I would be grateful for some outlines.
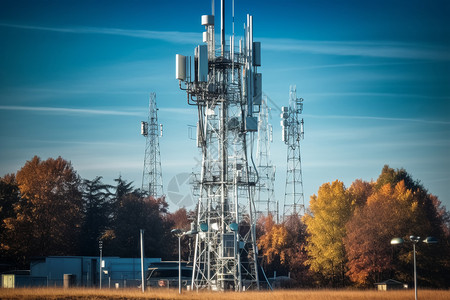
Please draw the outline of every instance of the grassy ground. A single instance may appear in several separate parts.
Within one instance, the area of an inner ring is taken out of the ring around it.
[[[314,300],[342,300],[346,299],[363,300],[407,300],[414,299],[414,290],[391,291],[387,292],[369,291],[326,290],[283,290],[271,292],[267,291],[238,293],[232,292],[221,293],[213,292],[188,292],[184,291],[182,295],[178,295],[178,290],[149,290],[143,293],[135,289],[131,290],[123,289],[116,290],[80,289],[45,288],[33,289],[17,288],[19,289],[0,289],[0,299],[63,299],[118,299],[122,300],[127,299],[181,299],[185,300],[198,299],[225,300],[286,300],[291,299]],[[450,290],[443,291],[437,290],[419,290],[419,300],[450,300]]]

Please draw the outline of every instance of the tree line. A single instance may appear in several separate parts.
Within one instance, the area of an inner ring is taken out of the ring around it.
[[[343,287],[347,286],[372,287],[374,283],[383,281],[391,278],[412,285],[413,279],[412,244],[390,245],[391,238],[400,237],[407,241],[411,235],[420,236],[423,240],[430,235],[438,239],[438,244],[419,243],[416,245],[418,282],[422,286],[446,288],[450,286],[450,214],[436,196],[429,193],[419,182],[414,180],[403,168],[395,170],[386,165],[376,181],[368,182],[359,179],[354,181],[347,189],[340,180],[321,185],[316,195],[311,196],[307,213],[301,218],[293,215],[281,224],[275,224],[270,216],[259,220],[262,231],[258,242],[263,256],[263,261],[267,270],[281,270],[291,273],[298,286],[311,287],[323,286],[330,287]]]
[[[292,215],[278,225],[271,215],[262,217],[257,221],[257,241],[261,265],[269,277],[275,273],[291,277],[290,285],[300,287],[342,287],[347,286],[370,287],[373,283],[392,278],[408,283],[412,282],[412,246],[407,244],[395,247],[389,244],[392,238],[414,235],[435,237],[440,241],[438,245],[417,244],[418,279],[420,284],[432,287],[448,288],[450,281],[450,217],[445,207],[418,182],[403,169],[395,170],[385,165],[378,179],[371,182],[356,180],[347,188],[339,180],[323,184],[316,195],[311,196],[308,211],[304,216]],[[139,229],[145,229],[144,248],[147,257],[159,257],[165,260],[177,259],[177,239],[170,233],[173,228],[188,230],[194,213],[182,208],[172,213],[168,211],[168,205],[164,198],[156,199],[147,195],[119,176],[113,185],[103,184],[101,176],[90,180],[80,178],[70,163],[62,158],[42,160],[36,155],[18,171],[0,178],[0,255],[2,264],[10,264],[20,268],[27,268],[31,259],[41,256],[60,255],[74,255],[97,256],[99,252],[98,240],[103,240],[103,254],[108,256],[139,257]],[[184,238],[182,249],[185,260],[191,255],[189,240]]]
[[[25,269],[33,257],[57,255],[74,255],[97,256],[99,252],[99,240],[103,240],[103,253],[108,256],[139,257],[139,229],[145,229],[144,241],[146,257],[176,258],[174,251],[177,241],[170,233],[171,228],[176,225],[188,223],[187,214],[172,214],[168,212],[168,205],[165,200],[148,197],[141,191],[132,187],[132,182],[128,182],[120,177],[116,179],[114,185],[103,184],[101,176],[92,180],[82,179],[78,176],[71,163],[59,157],[55,159],[50,158],[44,161],[36,156],[29,161],[15,174],[5,175],[0,181],[0,198],[1,204],[0,217],[2,221],[0,229],[0,252],[3,263],[10,263]]]

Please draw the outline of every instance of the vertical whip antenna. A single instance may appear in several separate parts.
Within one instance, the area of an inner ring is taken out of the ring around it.
[[[225,0],[221,0],[221,56],[223,57],[225,53]]]

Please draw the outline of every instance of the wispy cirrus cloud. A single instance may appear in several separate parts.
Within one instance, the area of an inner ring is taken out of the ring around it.
[[[402,118],[390,117],[368,116],[343,115],[320,115],[304,114],[305,117],[313,118],[328,119],[344,119],[367,120],[389,121],[402,122],[407,122],[422,123],[429,124],[446,125],[450,125],[450,121],[436,120],[429,120],[417,118]]]
[[[296,66],[292,66],[285,68],[277,68],[277,72],[289,72],[303,70],[326,69],[336,69],[340,68],[344,69],[359,68],[370,68],[374,67],[374,68],[386,66],[409,65],[420,63],[423,62],[400,61],[390,62],[366,63],[346,63],[336,64],[310,65],[302,66],[300,65]]]
[[[142,116],[142,113],[138,112],[126,111],[111,110],[89,109],[68,108],[56,107],[45,107],[23,106],[5,106],[0,106],[0,110],[15,111],[27,111],[34,112],[51,113],[71,115],[106,115],[129,116]]]
[[[257,38],[264,44],[264,50],[277,51],[282,51],[301,52],[342,56],[353,56],[408,59],[431,60],[439,60],[450,61],[450,49],[441,46],[389,41],[318,41],[291,39],[271,38]],[[196,44],[201,38],[201,32],[160,31],[97,27],[53,27],[0,23],[0,26],[20,29],[31,30],[47,31],[78,34],[97,34],[123,36],[137,38],[152,39],[181,44]]]
[[[311,98],[312,96],[317,97],[382,97],[405,98],[413,98],[430,100],[445,101],[450,101],[450,96],[442,96],[426,95],[416,94],[398,93],[376,92],[321,92],[317,93],[310,93],[306,95]]]
[[[162,113],[175,114],[192,115],[196,113],[196,109],[188,107],[188,108],[169,107],[160,107],[159,109]]]
[[[317,41],[289,39],[262,38],[261,41],[264,45],[264,50],[279,51],[304,52],[318,54],[324,54],[342,56],[357,56],[368,57],[391,58],[429,60],[442,60],[446,61],[450,60],[450,52],[448,48],[432,45],[426,45],[402,42],[384,41]]]
[[[154,31],[148,30],[126,29],[113,28],[95,27],[56,27],[34,26],[27,25],[7,24],[2,23],[0,26],[21,29],[30,30],[47,31],[64,33],[83,34],[95,34],[112,35],[148,39],[160,40],[173,43],[190,44],[198,43],[201,38],[201,33],[184,32],[174,31]]]

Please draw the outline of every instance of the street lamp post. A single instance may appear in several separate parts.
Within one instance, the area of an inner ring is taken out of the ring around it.
[[[416,261],[416,252],[415,248],[416,244],[420,241],[420,237],[416,236],[410,236],[410,239],[413,245],[413,256],[414,274],[414,282],[415,296],[415,300],[417,300],[417,278]]]
[[[181,294],[181,237],[183,236],[183,232],[179,229],[173,229],[171,232],[178,237],[178,278],[179,294]]]
[[[411,235],[409,238],[410,241],[413,245],[413,262],[414,278],[414,282],[415,300],[419,299],[418,298],[417,289],[417,281],[416,260],[416,252],[415,248],[417,243],[420,242],[420,237]],[[403,244],[405,241],[401,238],[394,238],[390,241],[392,245]],[[422,242],[429,244],[434,244],[438,242],[436,238],[432,237],[428,237]]]
[[[171,233],[178,237],[178,278],[179,294],[183,293],[182,292],[181,283],[181,238],[186,235],[192,235],[197,234],[197,231],[195,230],[190,230],[186,232],[185,232],[180,229],[174,229],[170,231],[172,232]]]
[[[99,287],[101,290],[102,286],[102,252],[103,242],[101,239],[99,242],[100,259],[99,266],[100,264],[99,270],[100,268],[99,277],[100,277],[99,280]]]
[[[140,229],[140,243],[141,261],[141,288],[143,294],[145,291],[144,272],[144,229]]]

